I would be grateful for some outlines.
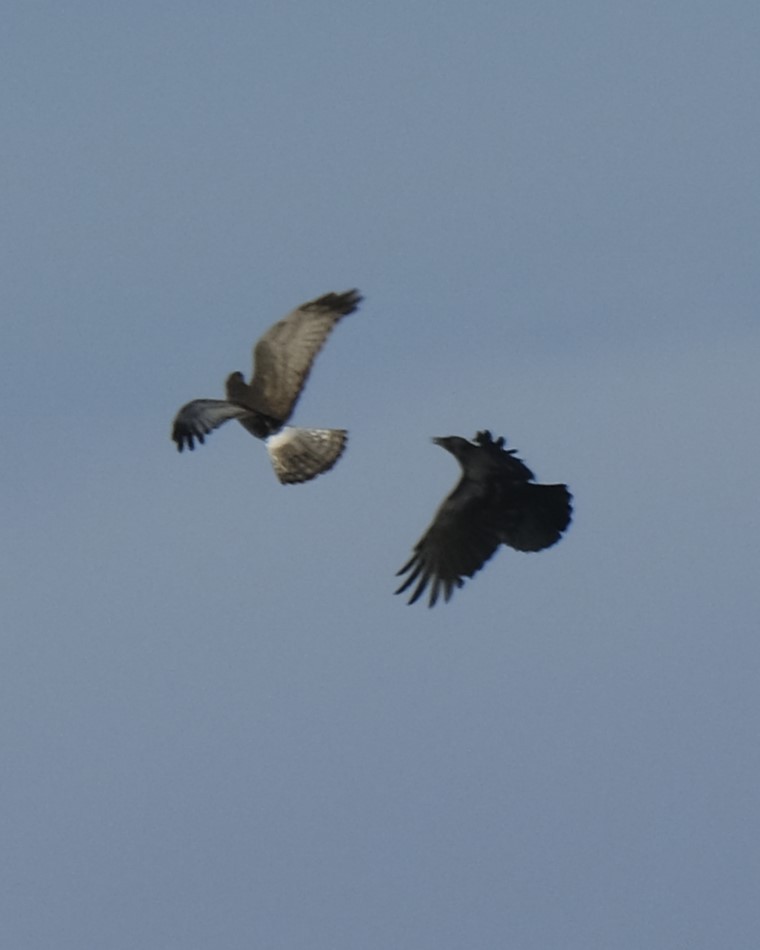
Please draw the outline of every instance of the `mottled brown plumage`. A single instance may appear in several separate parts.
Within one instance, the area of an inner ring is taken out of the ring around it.
[[[308,378],[314,361],[336,323],[356,310],[362,298],[356,289],[341,293],[330,293],[302,305],[270,328],[255,345],[253,352],[253,376],[248,384],[240,372],[232,373],[226,380],[226,400],[199,399],[189,402],[180,409],[173,422],[172,437],[180,452],[186,447],[192,450],[196,441],[203,443],[206,435],[230,419],[236,419],[254,436],[265,440],[277,477],[286,484],[306,481],[330,469],[342,454],[347,440],[347,431],[339,429],[311,429],[286,427]]]

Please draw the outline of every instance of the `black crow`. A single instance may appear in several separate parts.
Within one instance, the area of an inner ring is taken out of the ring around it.
[[[309,375],[314,360],[335,324],[343,317],[355,311],[363,298],[356,289],[341,293],[330,293],[302,305],[269,329],[255,345],[253,353],[253,376],[249,385],[240,372],[231,373],[226,382],[226,400],[200,399],[189,402],[180,409],[173,422],[172,437],[181,452],[185,446],[194,450],[194,439],[203,444],[205,436],[228,420],[235,418],[254,436],[264,439],[277,477],[284,484],[305,482],[332,468],[343,452],[347,441],[347,430],[286,427]]]
[[[415,584],[408,603],[414,603],[430,584],[429,607],[435,606],[440,593],[448,602],[455,587],[463,586],[464,578],[473,576],[488,560],[502,543],[520,551],[539,551],[556,543],[570,522],[572,510],[570,493],[565,484],[545,485],[535,484],[533,474],[512,450],[504,449],[505,439],[501,437],[494,441],[489,430],[476,433],[474,443],[457,436],[434,438],[434,442],[453,454],[462,467],[463,474],[456,487],[440,506],[429,528],[416,545],[411,558],[396,575],[408,575],[395,593],[402,593]]]

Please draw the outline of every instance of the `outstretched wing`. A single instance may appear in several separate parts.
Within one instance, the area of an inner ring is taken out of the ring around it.
[[[181,408],[173,421],[172,438],[177,444],[178,451],[182,451],[186,445],[190,450],[194,450],[194,439],[204,444],[205,436],[228,420],[234,418],[239,418],[249,413],[246,409],[223,400],[203,399],[197,399],[188,403]]]
[[[254,347],[254,375],[250,385],[250,405],[259,412],[284,422],[290,417],[310,372],[313,362],[336,323],[345,316],[356,310],[362,298],[356,289],[341,293],[330,293],[302,305],[269,329]]]
[[[515,482],[526,482],[533,481],[535,477],[532,471],[527,467],[523,461],[516,456],[516,450],[505,448],[506,439],[502,436],[494,440],[489,430],[484,430],[477,433],[473,441],[480,446],[483,451],[489,458],[497,460],[504,476]]]
[[[403,583],[394,593],[402,593],[416,583],[408,602],[412,605],[430,585],[429,607],[433,607],[442,591],[445,601],[449,600],[455,588],[463,585],[465,577],[471,577],[489,560],[501,542],[498,529],[488,516],[487,505],[478,487],[464,478],[449,497],[442,503],[431,525],[416,545],[411,559],[397,572],[397,576],[408,574]]]
[[[560,540],[572,517],[572,496],[564,484],[545,485],[537,484],[526,484],[516,491],[513,498],[503,508],[499,520],[501,541],[518,551],[533,552],[550,547]]]
[[[533,483],[533,474],[512,450],[506,450],[504,437],[494,440],[488,429],[475,434],[474,444],[458,437],[449,437],[433,440],[458,458],[464,474],[456,488],[440,507],[431,525],[415,547],[413,555],[397,574],[406,576],[396,594],[412,588],[409,604],[416,601],[430,587],[429,606],[434,606],[442,592],[447,602],[456,587],[462,587],[465,577],[471,577],[490,559],[502,542],[519,551],[539,551],[556,543],[570,522],[572,514],[572,496],[565,485],[541,485]]]

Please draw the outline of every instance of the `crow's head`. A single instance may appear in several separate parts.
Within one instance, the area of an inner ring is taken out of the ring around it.
[[[476,448],[467,440],[458,436],[450,436],[446,437],[436,437],[432,439],[433,443],[442,447],[461,461],[469,455]]]

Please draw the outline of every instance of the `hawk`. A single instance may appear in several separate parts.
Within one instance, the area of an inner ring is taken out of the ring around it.
[[[180,452],[186,447],[193,451],[195,439],[202,444],[206,436],[229,419],[235,419],[254,436],[264,440],[277,478],[284,484],[305,482],[332,468],[344,451],[347,440],[347,430],[290,427],[285,425],[290,418],[307,380],[314,361],[336,323],[357,309],[363,297],[354,289],[341,293],[330,293],[303,304],[267,330],[253,348],[253,378],[246,384],[242,373],[234,372],[226,380],[226,400],[196,399],[183,406],[173,420],[172,437]]]
[[[473,442],[457,436],[434,438],[433,442],[450,452],[460,463],[463,473],[456,487],[440,506],[429,528],[415,546],[411,559],[397,572],[397,576],[408,575],[395,593],[402,593],[414,585],[408,604],[416,602],[429,585],[429,607],[435,606],[441,592],[448,602],[454,589],[463,586],[465,577],[471,577],[491,558],[501,543],[524,552],[542,550],[555,544],[570,523],[572,511],[572,497],[565,484],[543,485],[534,483],[534,475],[512,450],[504,449],[505,439],[501,437],[494,441],[490,432],[485,430],[477,433]]]

